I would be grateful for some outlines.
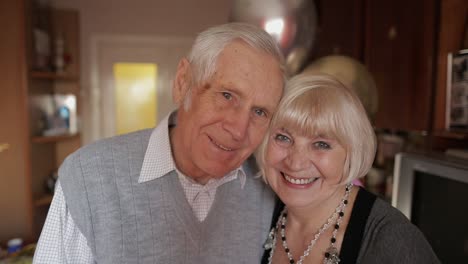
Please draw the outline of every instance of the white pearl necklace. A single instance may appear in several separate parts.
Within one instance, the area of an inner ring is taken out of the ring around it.
[[[325,254],[324,264],[336,264],[340,262],[339,253],[335,246],[337,233],[347,204],[348,204],[348,198],[353,184],[348,184],[346,187],[346,191],[340,203],[332,214],[327,220],[325,224],[321,227],[310,242],[303,254],[296,263],[298,264],[302,264],[305,258],[309,255],[312,248],[318,240],[321,235],[326,231],[336,219],[335,228],[332,234],[331,243]],[[275,227],[270,231],[269,238],[271,242],[266,244],[266,249],[272,248],[267,263],[272,264],[272,259],[276,245],[277,235],[276,235],[279,229],[282,241],[282,245],[289,259],[289,263],[294,264],[295,262],[286,242],[285,232],[285,228],[287,220],[287,208],[285,207],[282,212]]]

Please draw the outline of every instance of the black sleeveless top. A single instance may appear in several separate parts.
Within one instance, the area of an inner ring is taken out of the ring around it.
[[[356,198],[349,222],[345,232],[339,257],[340,259],[340,264],[350,264],[355,263],[358,257],[367,220],[374,203],[376,199],[375,195],[362,188],[360,188]],[[274,227],[285,205],[278,199],[274,211],[270,229]],[[267,264],[271,249],[264,251],[261,263],[263,264]]]

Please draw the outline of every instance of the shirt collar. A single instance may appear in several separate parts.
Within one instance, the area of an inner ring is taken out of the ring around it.
[[[188,186],[189,186],[197,188],[201,190],[210,190],[215,189],[219,186],[236,179],[239,178],[240,183],[241,185],[241,189],[243,189],[245,185],[246,179],[246,175],[242,167],[240,167],[230,172],[223,177],[224,178],[216,179],[212,178],[204,185],[202,185],[198,183],[192,179],[188,177],[183,174],[178,170],[176,170],[178,174],[179,179],[183,182]]]
[[[143,163],[138,182],[142,183],[159,178],[177,169],[172,154],[169,132],[169,127],[176,125],[176,110],[169,115],[165,117],[153,131],[150,137],[147,149],[145,154]],[[242,189],[245,185],[246,179],[246,174],[242,166],[228,173],[226,176],[236,174],[240,181]]]

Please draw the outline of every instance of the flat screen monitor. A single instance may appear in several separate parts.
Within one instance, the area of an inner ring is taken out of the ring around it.
[[[443,155],[431,155],[400,153],[395,157],[394,178],[392,196],[392,205],[398,209],[410,219],[424,234],[442,263],[468,263],[468,160],[450,158]]]

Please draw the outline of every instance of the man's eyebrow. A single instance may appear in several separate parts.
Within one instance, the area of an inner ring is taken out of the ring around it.
[[[228,84],[221,84],[220,86],[220,90],[231,92],[238,95],[242,98],[250,97],[242,90],[237,88],[234,84],[230,83],[226,83]],[[275,104],[268,104],[268,103],[263,105],[255,104],[251,107],[261,109],[266,111],[270,114],[272,114],[274,111],[277,105]]]

